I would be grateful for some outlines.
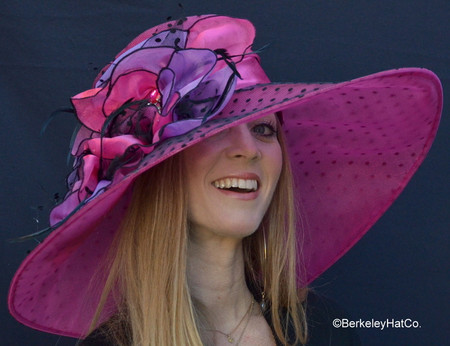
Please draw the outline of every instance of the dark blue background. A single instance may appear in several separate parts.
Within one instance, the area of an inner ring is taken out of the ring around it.
[[[439,75],[445,88],[450,85],[450,0],[347,1],[265,0],[196,0],[183,2],[184,12],[175,1],[101,0],[61,1],[10,0],[0,3],[0,74],[1,202],[1,309],[0,344],[5,345],[74,345],[74,340],[38,332],[21,325],[7,313],[6,298],[9,282],[20,263],[35,243],[8,244],[5,240],[32,232],[47,225],[47,210],[52,206],[54,193],[65,194],[64,179],[70,168],[66,165],[68,145],[74,122],[61,116],[52,123],[43,137],[39,135],[40,129],[51,112],[60,106],[69,106],[69,97],[90,87],[98,68],[102,67],[138,33],[165,20],[169,16],[215,13],[251,19],[257,30],[255,49],[271,42],[271,47],[261,54],[264,68],[273,81],[288,82],[343,81],[390,68],[416,66],[429,68]],[[357,320],[412,319],[420,322],[420,329],[358,329],[364,345],[441,345],[448,342],[449,298],[449,135],[450,124],[448,108],[445,106],[440,130],[428,157],[401,196],[384,216],[354,248],[312,285],[316,289],[337,301]]]

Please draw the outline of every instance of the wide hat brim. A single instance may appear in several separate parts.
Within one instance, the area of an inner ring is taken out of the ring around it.
[[[301,252],[301,265],[298,269],[298,280],[300,285],[308,284],[328,268],[349,250],[379,218],[398,196],[424,159],[436,134],[442,107],[442,90],[438,78],[428,70],[416,68],[405,68],[378,73],[339,84],[271,84],[256,85],[236,90],[231,100],[218,116],[186,134],[163,141],[141,161],[139,167],[72,214],[40,244],[34,249],[21,265],[12,281],[9,296],[9,308],[13,316],[25,325],[44,331],[78,338],[86,335],[103,287],[102,281],[92,285],[92,277],[103,277],[99,266],[108,251],[110,244],[128,204],[133,183],[138,176],[159,163],[204,139],[226,129],[258,118],[271,113],[282,111],[287,144],[296,184],[295,188],[301,211],[301,225],[298,229]],[[105,321],[116,309],[110,301],[99,322]]]

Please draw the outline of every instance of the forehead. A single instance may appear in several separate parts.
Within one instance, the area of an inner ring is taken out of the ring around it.
[[[275,121],[281,124],[282,124],[281,114],[282,113],[279,112],[275,113],[268,113],[262,116],[255,117],[251,117],[247,119],[242,121],[238,121],[237,124],[231,124],[231,126],[226,126],[224,130],[238,125],[256,123],[254,122],[269,121]],[[219,115],[214,118],[216,119],[225,119],[228,117],[226,116]],[[219,133],[221,132],[220,130]]]
[[[277,118],[277,117],[275,113],[271,113],[261,117],[254,120],[252,121],[256,122],[262,120],[266,121],[269,120],[276,120]]]

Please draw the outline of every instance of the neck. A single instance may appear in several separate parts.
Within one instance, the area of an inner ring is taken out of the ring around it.
[[[210,237],[201,237],[197,236],[191,236],[188,249],[187,273],[191,295],[197,306],[208,322],[214,326],[222,326],[224,330],[234,327],[236,323],[246,312],[253,297],[248,289],[245,280],[242,240],[234,238]]]

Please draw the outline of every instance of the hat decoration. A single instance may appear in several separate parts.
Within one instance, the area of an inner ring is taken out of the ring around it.
[[[230,46],[230,31],[242,29],[242,21],[221,23],[222,36],[215,43],[219,48],[213,50],[202,46],[208,39],[208,25],[212,26],[216,35],[218,20],[203,21],[197,37],[195,23],[188,32],[183,26],[189,19],[178,20],[177,26],[155,34],[121,53],[98,77],[94,87],[75,96],[71,100],[76,114],[82,125],[75,139],[72,154],[75,158],[74,169],[68,180],[69,191],[64,200],[51,214],[51,224],[56,226],[75,210],[91,200],[108,188],[112,183],[122,180],[123,176],[137,168],[143,157],[151,152],[159,142],[188,132],[206,122],[218,114],[228,102],[235,89],[237,80],[240,76],[235,66],[245,60],[252,60],[252,56],[248,54],[251,43],[251,35],[244,35],[241,40],[233,40],[233,46]]]
[[[298,228],[302,266],[298,268],[298,285],[308,284],[335,262],[358,241],[396,199],[424,159],[436,134],[442,108],[442,90],[438,78],[430,71],[418,68],[408,68],[386,71],[341,83],[271,83],[259,64],[259,57],[251,49],[255,34],[254,26],[246,20],[207,14],[164,23],[146,31],[133,40],[98,76],[92,88],[73,97],[71,101],[81,125],[73,143],[74,167],[68,178],[68,192],[63,201],[52,210],[50,217],[50,235],[25,258],[12,281],[9,296],[9,309],[16,319],[31,327],[52,333],[76,337],[86,336],[105,282],[97,282],[95,287],[89,284],[98,275],[99,265],[106,254],[128,205],[133,183],[138,176],[162,161],[225,129],[282,111],[284,132],[295,181],[295,194],[302,206],[304,226]],[[107,302],[99,323],[107,320],[116,310],[113,300]]]

